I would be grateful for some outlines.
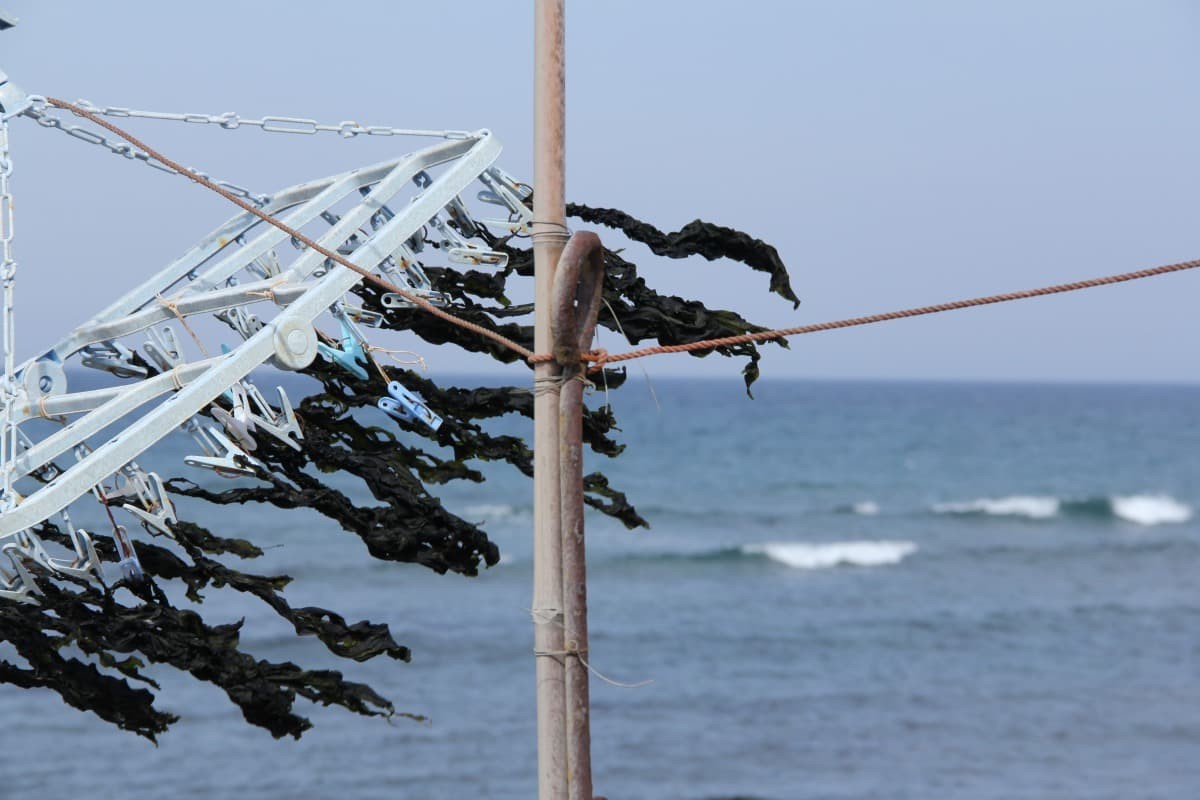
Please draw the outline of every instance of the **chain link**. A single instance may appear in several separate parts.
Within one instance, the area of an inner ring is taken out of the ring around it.
[[[123,141],[110,139],[90,129],[64,123],[62,119],[47,112],[44,100],[40,98],[34,98],[34,105],[24,113],[43,127],[60,130],[70,136],[90,144],[101,146],[113,153],[131,160],[139,161],[152,168],[173,175],[178,173],[173,169],[159,162],[148,154]],[[260,206],[269,202],[269,196],[255,193],[248,189],[231,182],[216,180],[206,173],[188,168],[189,172],[210,180],[234,194]]]
[[[336,123],[321,123],[313,119],[283,116],[264,116],[258,119],[244,118],[233,112],[212,115],[199,113],[177,113],[137,110],[124,107],[110,106],[101,107],[82,99],[77,101],[78,105],[95,114],[114,117],[137,118],[174,121],[190,124],[215,125],[226,130],[234,130],[243,127],[256,127],[266,132],[311,135],[319,133],[335,133],[345,138],[353,138],[360,135],[377,136],[413,136],[452,139],[465,139],[471,135],[468,131],[413,129],[385,126],[364,126],[352,119]]]
[[[10,191],[9,182],[13,167],[9,146],[7,121],[0,119],[0,280],[3,288],[1,329],[4,354],[4,374],[2,387],[3,421],[0,431],[0,496],[6,500],[12,500],[12,464],[18,452],[18,430],[14,418],[17,388],[15,374],[14,288],[17,264],[11,251],[14,234],[13,199]]]

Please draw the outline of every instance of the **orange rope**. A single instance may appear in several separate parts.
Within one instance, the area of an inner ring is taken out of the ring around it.
[[[1200,266],[1200,260],[1193,260],[1125,273],[1009,293],[987,296],[790,328],[777,329],[675,345],[656,345],[613,355],[602,349],[581,354],[582,361],[595,363],[591,371],[602,369],[604,365],[660,354],[690,352],[734,345],[779,340],[787,337],[856,326],[1080,290],[1194,269]],[[553,353],[537,354],[498,333],[443,311],[426,300],[382,279],[338,254],[325,248],[306,236],[207,179],[171,160],[123,130],[75,104],[49,97],[46,102],[86,118],[129,142],[163,164],[220,195],[254,216],[286,233],[333,261],[361,275],[367,280],[386,290],[397,294],[438,318],[496,342],[516,352],[532,364],[554,361]]]
[[[605,363],[619,362],[659,354],[688,352],[747,343],[778,340],[786,337],[871,324],[893,320],[1074,291],[1199,268],[1200,260],[1193,260],[1125,273],[1009,293],[986,296],[944,303],[802,326],[706,340],[684,344],[651,346],[614,355],[598,350],[583,355],[584,360]],[[538,355],[528,360],[534,363],[553,359],[553,356]]]

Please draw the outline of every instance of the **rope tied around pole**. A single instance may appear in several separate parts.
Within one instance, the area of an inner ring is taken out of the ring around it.
[[[654,678],[631,683],[618,681],[605,675],[589,662],[585,655],[586,651],[579,649],[574,642],[568,642],[561,651],[541,651],[534,648],[533,652],[534,656],[540,658],[550,658],[564,661],[568,658],[575,658],[583,665],[588,672],[608,684],[617,688],[630,689],[638,689],[655,683]]]

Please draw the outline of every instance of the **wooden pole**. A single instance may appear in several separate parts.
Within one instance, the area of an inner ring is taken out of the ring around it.
[[[535,367],[534,498],[534,565],[533,612],[537,704],[538,800],[566,800],[567,791],[566,721],[562,615],[563,601],[559,467],[559,366],[551,361]],[[534,225],[533,242],[535,265],[535,352],[549,352],[552,346],[551,309],[554,272],[566,239],[564,170],[565,135],[564,0],[535,0],[534,129]]]

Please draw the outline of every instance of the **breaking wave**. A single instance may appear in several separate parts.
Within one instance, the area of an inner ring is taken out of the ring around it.
[[[470,519],[482,519],[486,521],[493,521],[528,516],[531,511],[527,508],[520,508],[504,503],[485,503],[468,506],[463,510],[462,517]]]
[[[1132,495],[1134,496],[1114,497],[1109,500],[1113,515],[1119,519],[1144,525],[1151,525],[1187,522],[1193,517],[1193,508],[1166,495]]]
[[[916,543],[905,541],[880,541],[854,541],[830,543],[770,542],[743,545],[739,550],[743,555],[765,557],[770,560],[797,569],[823,569],[842,566],[868,567],[894,565],[918,550]]]
[[[877,516],[880,512],[880,508],[878,504],[873,501],[865,501],[854,504],[851,508],[851,512],[857,515],[868,516]]]
[[[939,503],[930,507],[932,513],[971,516],[998,516],[1019,517],[1034,520],[1044,520],[1062,517],[1088,517],[1123,521],[1146,526],[1187,522],[1194,516],[1194,508],[1166,494],[1136,494],[1077,500],[1064,499],[1052,496],[1021,495],[998,498],[984,498],[961,502]]]
[[[881,510],[879,504],[872,500],[867,500],[850,504],[837,506],[834,510],[835,513],[842,514],[851,514],[861,516],[876,516],[880,514]]]
[[[1038,496],[1012,496],[997,499],[985,498],[963,502],[935,503],[930,509],[937,514],[1005,516],[1015,516],[1033,519],[1047,519],[1057,516],[1062,502],[1058,498]]]

